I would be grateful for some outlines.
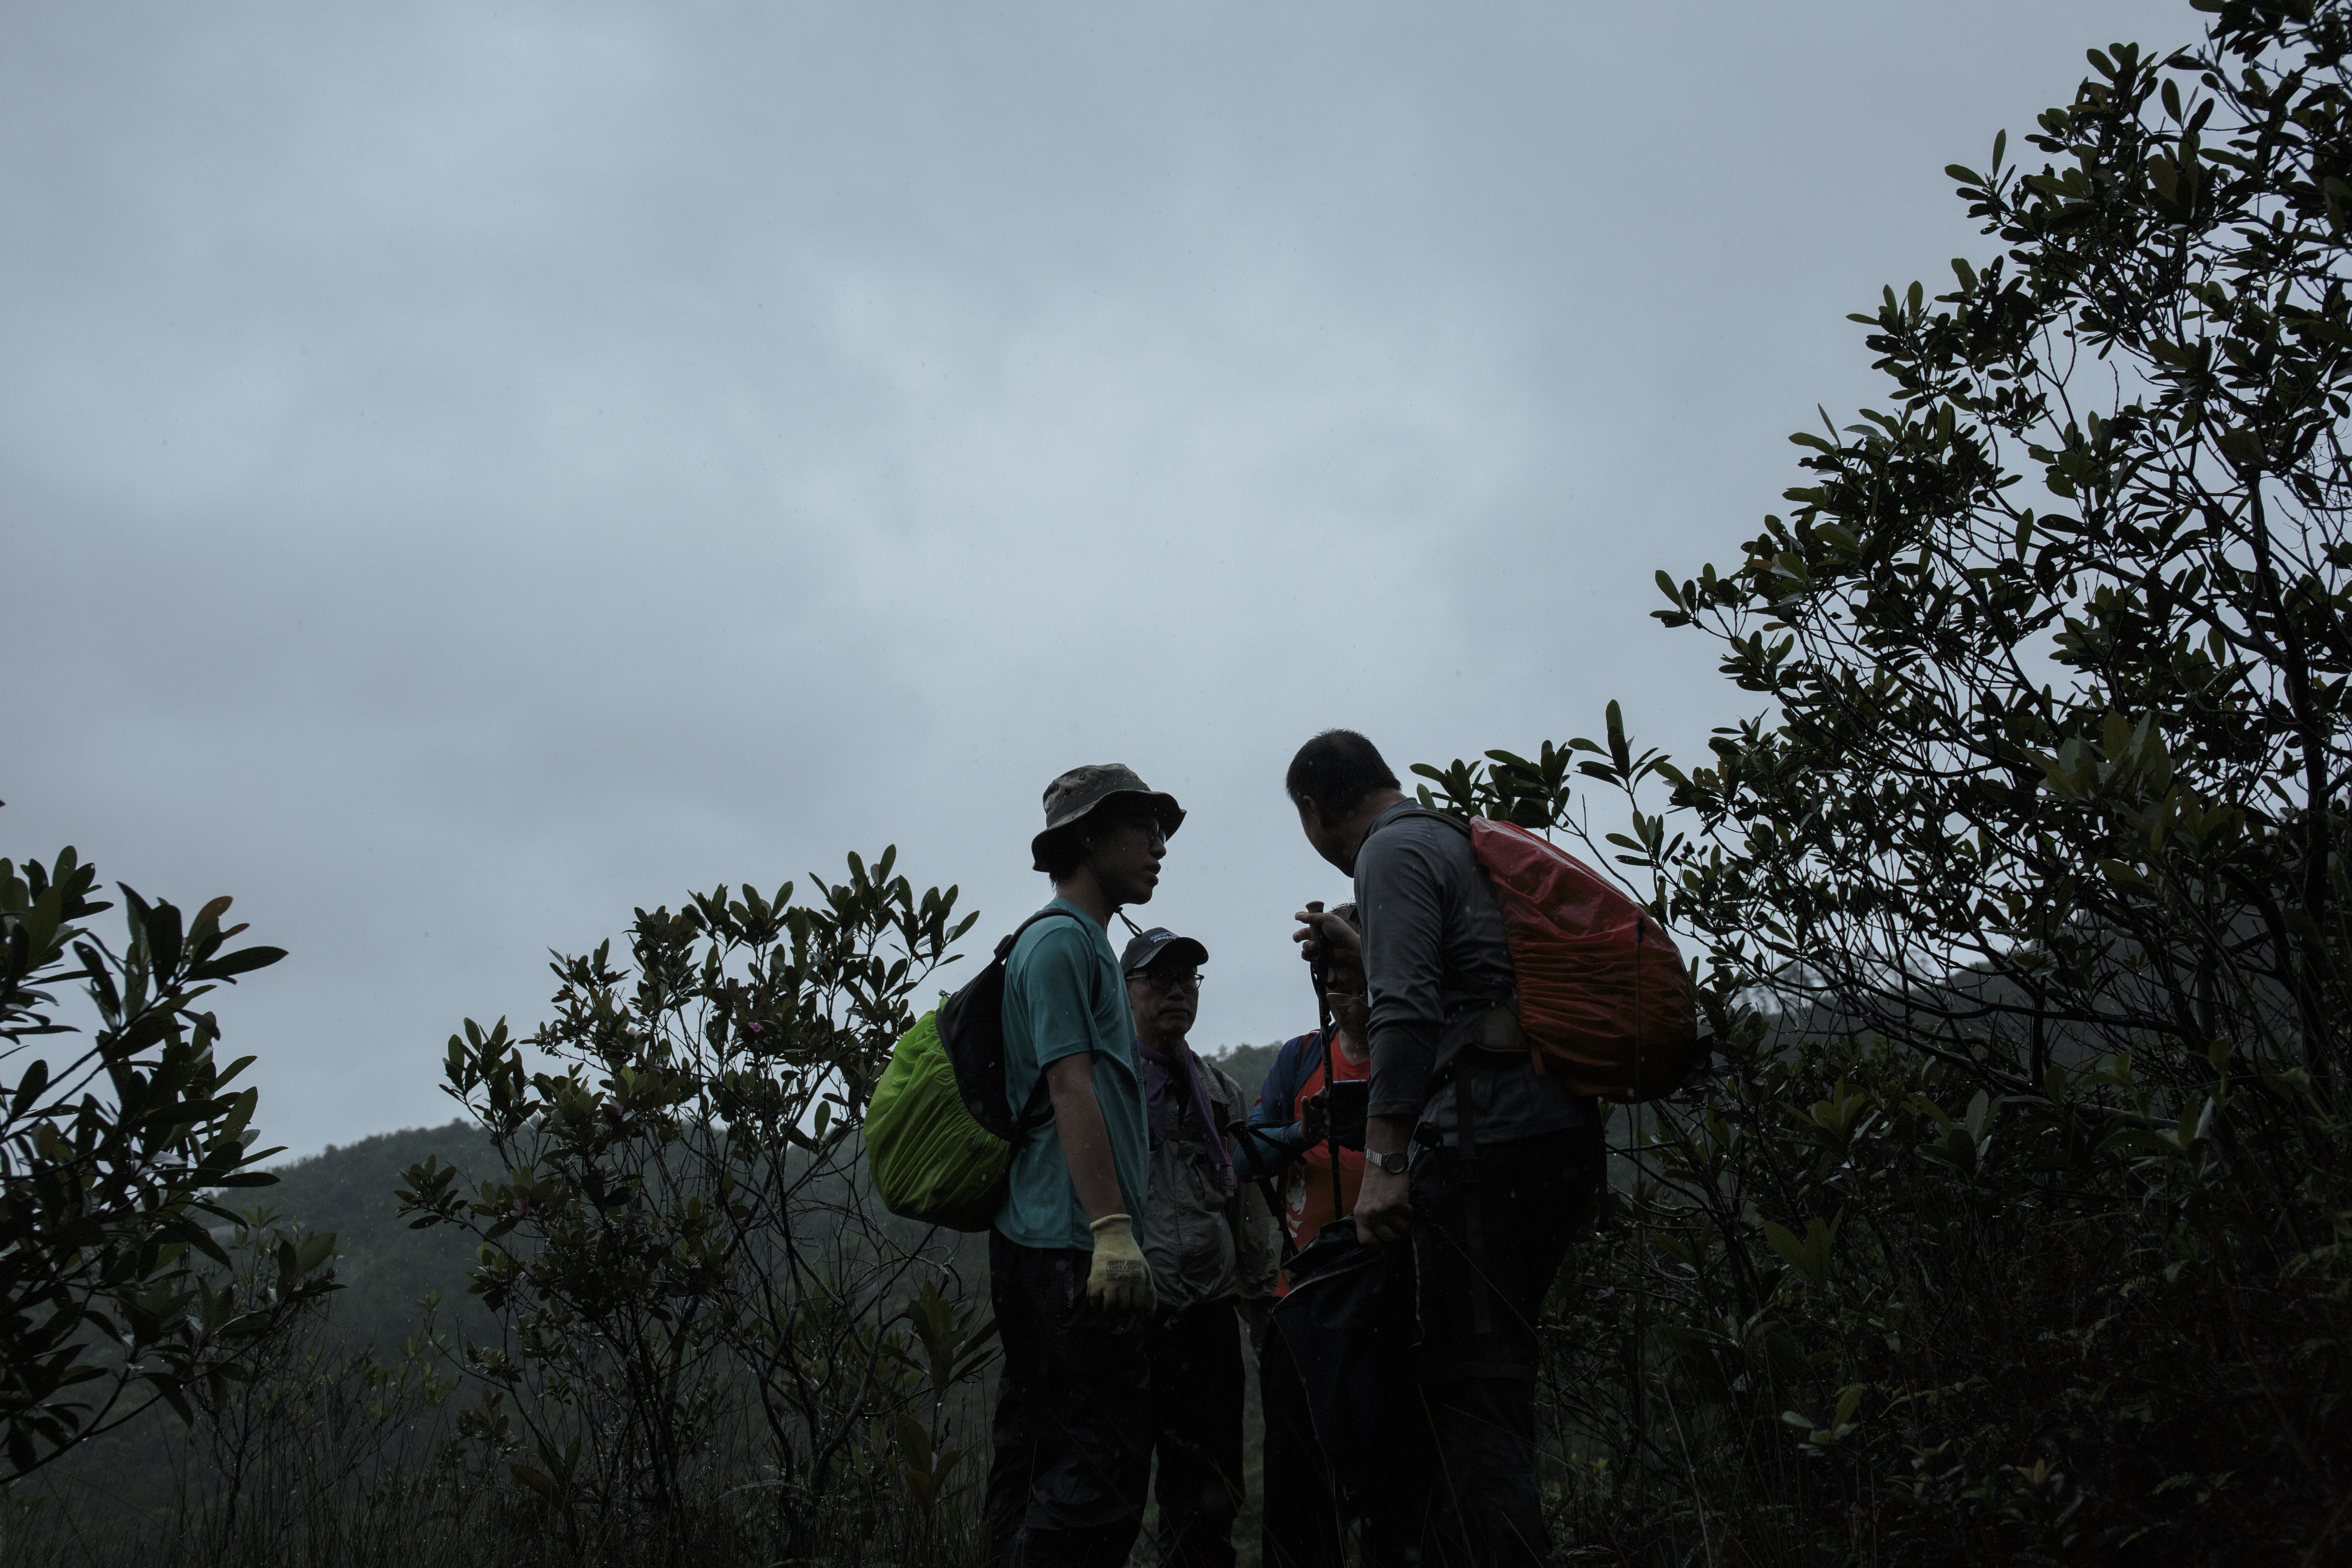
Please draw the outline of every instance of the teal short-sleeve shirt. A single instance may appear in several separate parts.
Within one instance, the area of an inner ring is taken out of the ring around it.
[[[1124,981],[1104,928],[1067,900],[1056,899],[1047,907],[1071,910],[1077,918],[1039,920],[1023,932],[1008,959],[1002,1016],[1009,1105],[1016,1117],[1025,1109],[1046,1065],[1076,1052],[1093,1052],[1092,1076],[1126,1212],[1140,1220],[1148,1192],[1150,1151],[1148,1116]],[[1018,1147],[1010,1164],[1008,1194],[994,1225],[1009,1240],[1030,1247],[1092,1250],[1092,1233],[1064,1159],[1057,1126],[1052,1120]]]

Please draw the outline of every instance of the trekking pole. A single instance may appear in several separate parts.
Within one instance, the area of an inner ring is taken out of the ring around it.
[[[1328,937],[1318,926],[1317,950],[1323,956],[1310,957],[1310,976],[1316,992],[1326,1102],[1327,1144],[1335,1218],[1343,1217],[1343,1190],[1339,1165],[1334,1097],[1335,1064],[1332,1047],[1332,1017],[1328,996]],[[1321,901],[1309,901],[1306,907],[1310,914],[1324,912]]]

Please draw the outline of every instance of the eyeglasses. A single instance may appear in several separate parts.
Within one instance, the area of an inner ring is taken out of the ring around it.
[[[1098,826],[1087,826],[1081,840],[1089,849],[1107,846],[1130,828],[1141,837],[1148,849],[1164,850],[1168,841],[1167,830],[1157,818],[1139,816],[1108,823]]]
[[[1198,993],[1202,984],[1202,975],[1196,972],[1171,976],[1150,973],[1147,972],[1131,978],[1155,991],[1169,993],[1180,991]]]

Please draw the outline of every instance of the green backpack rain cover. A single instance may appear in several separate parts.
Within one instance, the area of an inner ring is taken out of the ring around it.
[[[923,1016],[898,1041],[866,1113],[865,1138],[868,1170],[887,1209],[902,1217],[964,1231],[988,1230],[1006,1197],[1010,1160],[1019,1141],[1045,1123],[1052,1115],[1042,1075],[1028,1112],[1015,1120],[1006,1098],[1002,1010],[1006,963],[1020,934],[1038,920],[1056,916],[1079,919],[1069,910],[1048,909],[1033,915],[999,943],[992,962],[964,987]]]

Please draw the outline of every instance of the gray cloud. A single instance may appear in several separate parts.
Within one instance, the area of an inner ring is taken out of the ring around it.
[[[2070,93],[2086,44],[2189,36],[2185,5],[2002,4],[1658,6],[14,6],[0,14],[0,534],[16,738],[0,768],[7,853],[77,843],[111,876],[186,900],[222,891],[294,957],[227,1001],[231,1043],[260,1053],[267,1133],[301,1150],[446,1113],[434,1089],[438,1044],[462,1016],[537,1017],[545,946],[586,947],[647,905],[721,879],[776,883],[894,840],[918,881],[960,882],[994,932],[1044,896],[1023,855],[1045,777],[1075,762],[1124,758],[1193,809],[1151,916],[1201,934],[1215,952],[1198,1040],[1267,1039],[1308,1021],[1286,916],[1342,888],[1300,842],[1277,779],[1297,741],[1335,721],[1365,728],[1399,764],[1592,731],[1609,697],[1677,750],[1740,710],[1698,647],[1654,628],[1651,570],[1729,558],[1792,475],[1785,432],[1875,393],[1847,310],[1985,248],[1938,173]]]

